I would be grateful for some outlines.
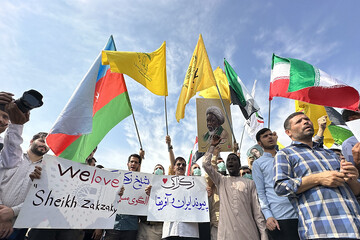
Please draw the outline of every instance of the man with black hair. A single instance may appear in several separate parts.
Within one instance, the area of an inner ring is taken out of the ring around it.
[[[139,224],[139,217],[134,215],[117,214],[115,220],[114,230],[106,230],[105,235],[105,240],[136,240]],[[142,157],[140,155],[144,155],[144,151],[140,150],[140,154],[132,154],[128,157],[128,161],[127,166],[129,171],[139,172],[141,167]]]
[[[256,187],[262,212],[266,220],[266,225],[269,234],[273,240],[285,240],[289,239],[294,240],[299,239],[298,232],[298,216],[292,205],[287,197],[281,197],[276,194],[274,190],[274,174],[273,170],[274,164],[274,156],[276,155],[277,137],[276,133],[267,128],[263,128],[257,132],[256,137],[257,143],[265,150],[262,156],[254,162],[252,170],[253,170],[252,174]]]
[[[229,154],[226,161],[226,166],[230,176],[223,176],[215,170],[211,164],[211,159],[216,146],[220,143],[220,136],[214,135],[210,142],[210,146],[203,160],[203,167],[218,189],[220,200],[220,209],[218,229],[218,234],[217,236],[219,240],[259,240],[257,239],[267,240],[268,238],[266,231],[265,221],[261,212],[256,191],[255,183],[251,180],[241,177],[239,171],[241,166],[239,157],[234,153]]]
[[[356,136],[351,136],[351,137],[345,140],[342,144],[342,153],[347,161],[354,163],[352,164],[360,165],[360,161],[359,163],[355,163],[354,160],[352,152],[352,149],[358,141],[355,137]],[[357,112],[345,109],[342,113],[342,117],[345,122],[360,119],[360,112]]]
[[[41,132],[33,136],[28,149],[24,154],[21,147],[23,141],[22,136],[23,126],[29,119],[29,113],[23,113],[13,102],[7,104],[6,110],[9,115],[10,123],[4,139],[4,147],[0,154],[0,174],[1,178],[0,187],[0,239],[11,236],[11,239],[24,239],[25,234],[27,229],[16,229],[12,236],[9,235],[12,231],[12,225],[18,214],[24,201],[31,184],[29,174],[35,167],[40,165],[44,154],[48,152],[49,149],[45,142],[45,139],[48,133]]]
[[[293,141],[291,145],[277,152],[274,164],[274,179],[275,183],[274,188],[276,193],[280,196],[285,196],[289,198],[293,206],[298,213],[299,224],[298,229],[300,239],[360,239],[360,207],[356,200],[355,196],[360,194],[360,184],[357,180],[359,173],[352,163],[339,160],[338,156],[330,150],[321,148],[318,143],[312,141],[312,137],[314,133],[313,125],[309,118],[304,114],[299,111],[288,116],[284,123],[285,132]]]

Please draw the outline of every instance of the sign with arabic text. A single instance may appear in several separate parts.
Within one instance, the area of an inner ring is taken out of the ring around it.
[[[117,206],[118,210],[118,213],[131,215],[146,216],[148,208],[149,196],[145,192],[145,188],[150,185],[152,180],[153,174],[143,173],[138,172],[124,171],[120,170],[121,174],[123,177],[123,185],[125,189],[124,194],[120,197],[119,202]]]
[[[147,221],[170,221],[193,222],[209,222],[209,214],[208,197],[207,195],[205,178],[196,176],[166,176],[154,175],[152,181],[152,188],[149,203],[148,214]]]
[[[118,208],[117,203],[119,199],[118,193],[122,184],[123,176],[119,173],[112,173],[108,171],[72,161],[49,155],[45,155],[42,162],[42,171],[41,178],[34,180],[13,228],[35,228],[76,229],[113,229],[116,213]]]

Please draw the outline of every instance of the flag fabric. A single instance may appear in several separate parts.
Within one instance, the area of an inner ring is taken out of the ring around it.
[[[281,97],[288,98],[319,105],[342,108],[357,111],[359,107],[359,94],[357,90],[343,83],[317,68],[307,63],[300,60],[289,58],[284,58],[274,55],[273,56],[272,61],[271,80],[270,84],[269,101],[274,97]]]
[[[188,68],[186,74],[181,91],[178,102],[176,112],[176,119],[178,122],[185,117],[185,107],[192,97],[199,91],[206,89],[210,87],[215,86],[215,79],[208,56],[206,50],[201,33],[194,51]]]
[[[215,78],[216,82],[218,86],[222,99],[226,99],[230,101],[229,102],[231,101],[230,96],[229,84],[225,74],[221,68],[219,67],[218,67],[213,71]],[[216,86],[213,86],[204,90],[200,91],[199,96],[201,96],[205,98],[209,98],[218,99],[220,98]]]
[[[323,116],[327,116],[327,113],[324,106],[317,105],[299,101],[295,101],[295,111],[298,112],[302,112],[309,117],[309,118],[312,122],[314,127],[314,134],[316,134],[319,129],[318,123],[318,119]],[[323,137],[324,137],[323,142],[325,146],[329,148],[334,144],[334,140],[329,128],[328,127],[330,124],[330,120],[328,116],[327,121],[327,127],[324,132]]]
[[[102,58],[102,64],[109,65],[112,72],[121,73],[125,74],[129,76],[141,84],[146,88],[153,93],[157,95],[166,96],[168,95],[167,83],[166,68],[166,42],[164,42],[159,49],[151,53],[131,52],[103,51]]]
[[[240,108],[246,120],[248,120],[252,114],[259,110],[258,106],[251,95],[249,93],[245,86],[237,74],[234,70],[226,60],[224,60],[225,70],[225,71],[230,87],[231,100],[232,104],[238,105]]]
[[[353,136],[353,132],[348,128],[347,124],[343,120],[341,114],[333,108],[331,107],[325,107],[326,112],[331,123],[327,126],[334,140],[334,143],[340,146],[341,146],[344,141],[350,137]]]
[[[190,176],[191,174],[191,166],[197,162],[197,160],[201,158],[205,153],[202,153],[198,152],[198,137],[196,137],[195,142],[193,148],[190,153],[190,156],[188,162],[187,176]]]
[[[101,64],[101,53],[100,53],[86,75],[80,83],[55,123],[46,139],[47,143],[56,156],[79,162],[84,162],[88,156],[110,130],[122,120],[131,114],[132,110],[123,75],[118,73],[111,73],[109,67]],[[107,50],[116,50],[112,35],[104,49]]]
[[[193,157],[195,154],[198,150],[198,137],[196,136],[195,142],[192,150],[191,150],[188,162],[187,176],[190,176],[191,171],[192,161]],[[194,152],[194,155],[193,154]]]
[[[256,133],[264,127],[264,120],[262,116],[261,117],[260,108],[258,111],[251,115],[249,119],[245,121],[245,128],[249,136],[256,142]],[[252,90],[251,95],[254,99],[255,96],[256,86],[257,80],[255,80],[253,86]]]

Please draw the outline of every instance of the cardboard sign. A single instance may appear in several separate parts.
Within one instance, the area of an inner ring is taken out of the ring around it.
[[[209,213],[208,198],[206,188],[205,177],[189,176],[172,176],[164,175],[166,176],[154,175],[148,211],[148,221],[170,221],[193,222],[209,222]]]
[[[119,198],[118,193],[122,185],[123,176],[119,173],[112,173],[108,171],[60,158],[55,156],[45,155],[43,161],[41,178],[34,181],[30,189],[14,226],[16,228],[54,228],[59,229],[63,228],[70,229],[113,229]]]

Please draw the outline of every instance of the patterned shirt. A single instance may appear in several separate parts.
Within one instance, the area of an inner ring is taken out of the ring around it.
[[[6,206],[11,207],[14,212],[14,215],[17,216],[26,197],[28,191],[31,185],[31,181],[29,174],[34,170],[35,166],[40,166],[42,160],[33,163],[29,158],[27,154],[22,152],[21,144],[23,141],[22,137],[23,125],[9,124],[9,126],[4,139],[4,147],[0,155],[0,205],[2,204]]]
[[[325,171],[340,171],[340,162],[336,154],[331,151],[319,147],[315,142],[312,148],[305,144],[298,142],[294,142],[289,146],[279,151],[275,157],[274,173],[275,191],[278,195],[290,197],[291,202],[298,211],[299,219],[299,235],[301,239],[332,238],[360,238],[360,207],[350,187],[346,184],[342,186],[334,188],[319,185],[297,195],[296,193],[302,182],[303,177]]]

